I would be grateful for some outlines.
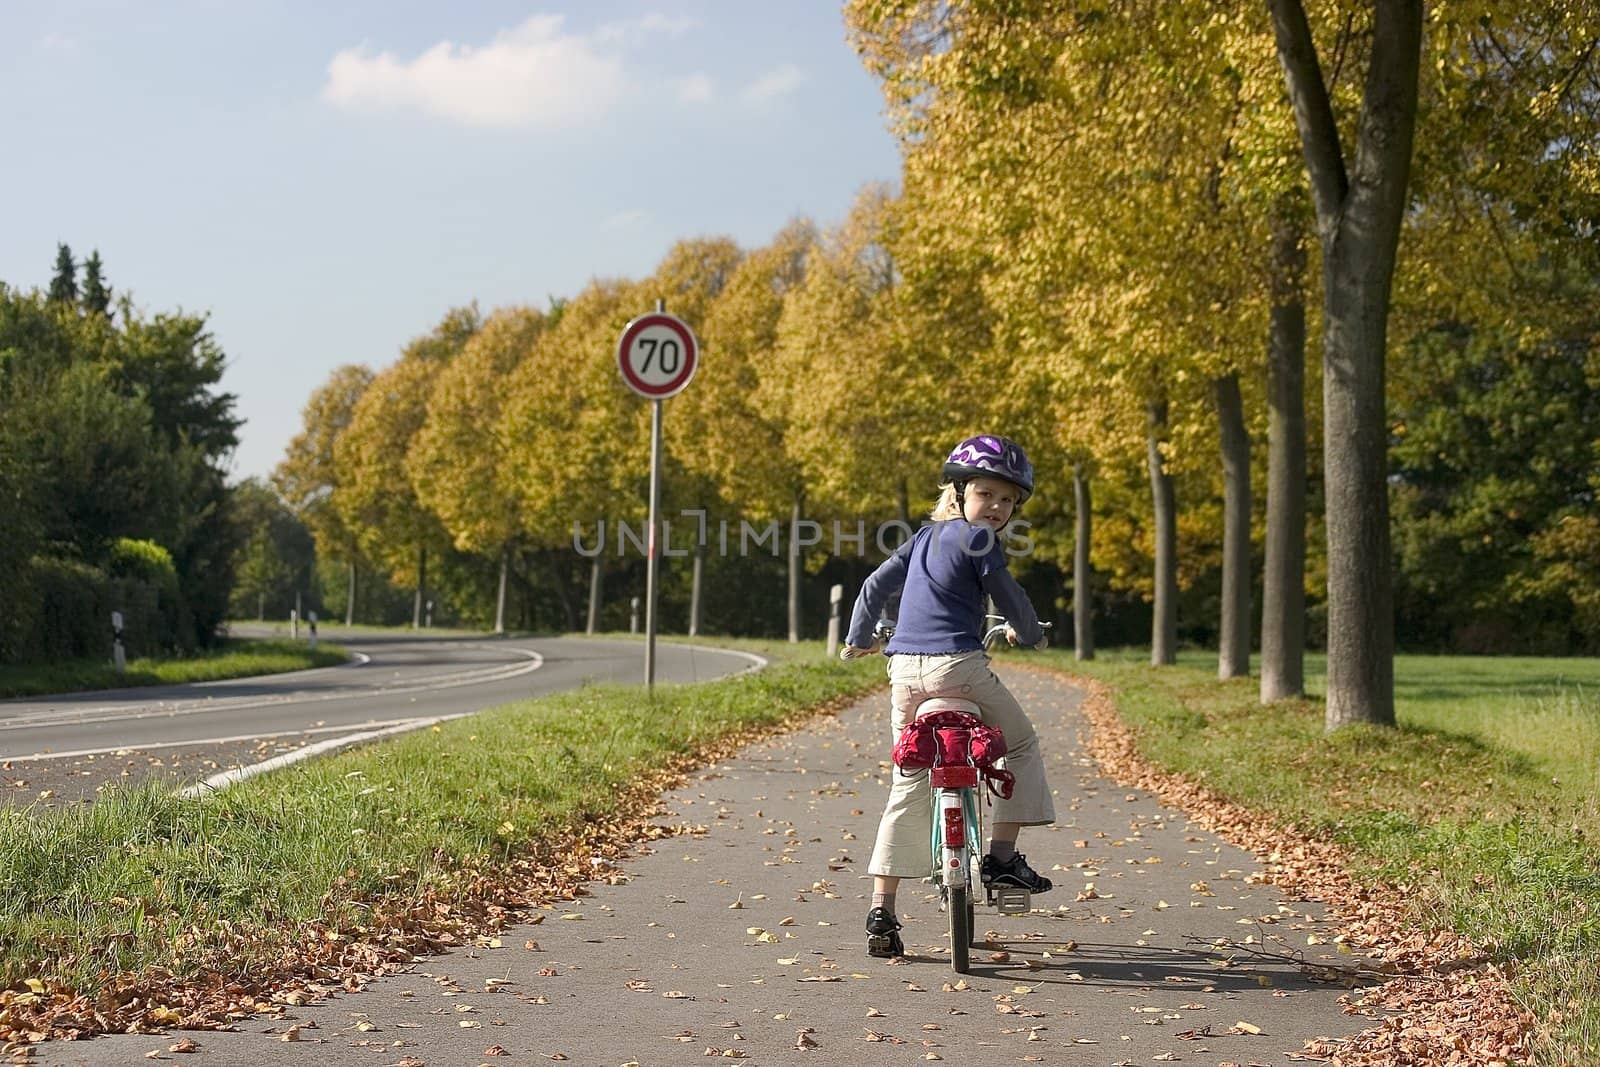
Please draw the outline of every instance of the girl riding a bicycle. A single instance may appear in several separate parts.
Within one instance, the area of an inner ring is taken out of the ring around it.
[[[1003,732],[1006,744],[1005,764],[1016,780],[1011,798],[996,800],[991,838],[980,872],[984,885],[1010,885],[1038,894],[1051,888],[1051,882],[1031,868],[1015,845],[1021,827],[1053,823],[1054,809],[1034,728],[1020,704],[993,673],[983,643],[986,596],[1011,623],[1005,635],[1012,644],[1039,646],[1044,634],[1030,600],[1008,571],[1001,533],[1034,487],[1033,470],[1022,449],[1007,438],[985,435],[964,439],[944,463],[941,496],[928,523],[869,576],[856,599],[843,655],[847,658],[877,652],[873,628],[891,595],[901,592],[897,628],[885,647],[893,706],[892,737],[898,737],[925,699],[935,696],[961,697],[980,705],[983,720]],[[928,876],[931,809],[927,772],[906,775],[896,772],[869,867],[875,882],[867,923],[869,954],[888,958],[904,954],[894,899],[900,878]]]

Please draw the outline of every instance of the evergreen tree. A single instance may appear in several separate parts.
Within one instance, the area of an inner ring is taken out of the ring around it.
[[[69,246],[59,242],[54,275],[48,291],[48,300],[53,303],[73,304],[77,302],[78,291],[76,279],[76,267]]]
[[[81,297],[81,306],[86,314],[111,316],[110,306],[112,294],[102,275],[103,266],[97,248],[84,262],[85,274]]]

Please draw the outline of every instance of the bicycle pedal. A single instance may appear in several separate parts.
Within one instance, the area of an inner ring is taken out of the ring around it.
[[[1031,893],[1025,888],[1007,885],[992,885],[987,888],[988,903],[1001,914],[1012,915],[1027,914],[1031,909]]]

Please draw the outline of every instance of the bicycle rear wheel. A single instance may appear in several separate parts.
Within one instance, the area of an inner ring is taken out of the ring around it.
[[[953,969],[962,975],[969,972],[971,940],[974,923],[974,906],[970,898],[970,889],[965,886],[952,886],[947,888],[946,910],[948,915]]]

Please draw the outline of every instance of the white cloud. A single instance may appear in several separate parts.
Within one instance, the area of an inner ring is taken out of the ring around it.
[[[605,24],[596,30],[594,37],[597,42],[629,46],[636,45],[653,36],[680,36],[696,25],[696,21],[686,16],[675,17],[652,13],[637,19]]]
[[[708,102],[713,98],[714,92],[712,79],[701,71],[673,82],[677,100],[681,103],[687,104]]]
[[[36,47],[39,51],[59,55],[73,55],[80,51],[79,41],[74,37],[59,32],[50,32],[36,42]]]
[[[803,71],[796,65],[786,63],[766,73],[745,87],[740,93],[741,99],[748,103],[762,103],[794,91],[806,79]]]
[[[327,102],[350,111],[408,110],[478,126],[554,128],[578,124],[604,113],[620,96],[626,83],[619,58],[598,52],[594,40],[561,32],[562,15],[539,15],[497,35],[490,44],[479,47],[442,41],[407,62],[386,51],[373,55],[365,46],[341,51],[331,60],[322,94]]]
[[[628,228],[644,221],[649,217],[649,213],[643,210],[628,210],[611,215],[601,223],[601,230],[612,230]]]

